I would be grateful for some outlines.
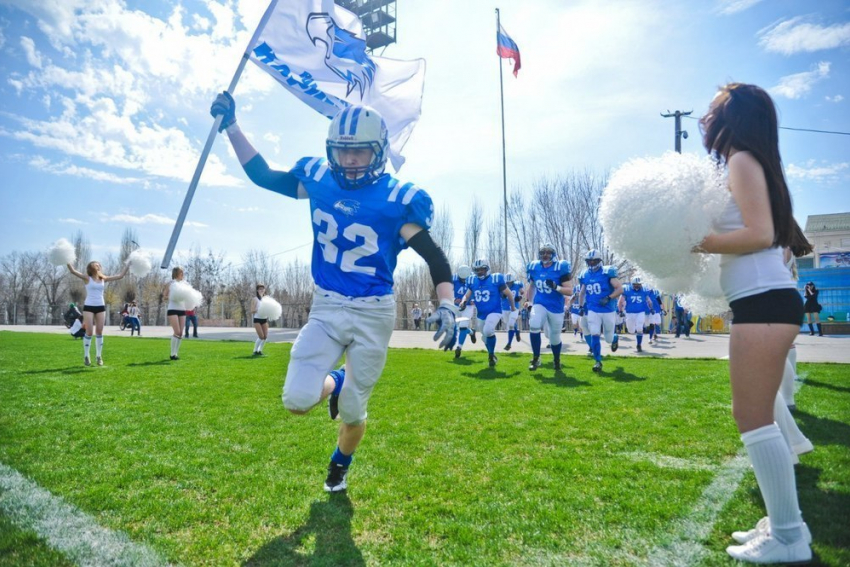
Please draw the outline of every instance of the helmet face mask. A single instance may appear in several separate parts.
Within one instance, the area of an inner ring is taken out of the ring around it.
[[[484,279],[489,276],[490,270],[489,261],[485,259],[477,259],[473,264],[472,269],[476,276],[480,279]]]
[[[471,268],[467,265],[460,265],[457,270],[457,275],[459,279],[464,280],[468,279],[471,276],[472,272]]]
[[[553,244],[545,243],[541,244],[538,250],[538,258],[541,262],[546,263],[552,262],[557,258],[557,254]]]
[[[505,275],[505,279],[506,283],[513,283],[515,280],[515,276],[511,273],[506,273]]]
[[[386,124],[378,112],[368,106],[352,105],[337,114],[331,122],[326,143],[327,157],[330,169],[337,183],[344,189],[357,189],[370,184],[383,174],[388,154],[388,134]],[[370,151],[371,155],[367,154],[366,150]]]
[[[642,288],[642,281],[641,277],[638,276],[634,276],[631,280],[632,289],[635,291],[640,291]]]
[[[586,265],[591,269],[595,271],[601,267],[602,263],[602,258],[597,249],[592,249],[586,254],[585,259]]]

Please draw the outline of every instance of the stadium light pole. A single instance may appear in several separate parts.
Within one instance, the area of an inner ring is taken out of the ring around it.
[[[681,153],[681,139],[683,138],[687,139],[688,135],[687,131],[681,129],[681,116],[689,116],[693,111],[682,112],[678,110],[672,113],[668,109],[667,114],[661,114],[662,117],[675,117],[675,150],[677,153]]]

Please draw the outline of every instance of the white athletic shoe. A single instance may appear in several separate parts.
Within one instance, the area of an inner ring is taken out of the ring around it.
[[[731,537],[737,542],[741,544],[745,544],[757,536],[763,534],[769,534],[770,526],[769,517],[765,516],[757,522],[756,527],[748,531],[739,531],[733,532]],[[812,540],[811,534],[807,524],[803,521],[802,526],[803,538],[806,543],[810,544]]]
[[[761,533],[745,544],[738,546],[729,546],[726,550],[731,557],[740,561],[759,564],[782,563],[805,563],[811,561],[812,555],[810,546],[804,538],[790,544],[784,544],[766,533]]]

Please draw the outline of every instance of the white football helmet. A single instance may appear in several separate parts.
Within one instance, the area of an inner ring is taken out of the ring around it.
[[[546,262],[553,262],[557,260],[557,254],[554,246],[550,243],[546,242],[546,243],[541,244],[538,250],[538,260]],[[549,256],[548,260],[543,258],[544,254],[548,252]]]
[[[590,249],[585,256],[585,261],[588,267],[595,269],[602,264],[602,259],[601,255],[597,249]]]
[[[467,265],[460,265],[457,270],[457,275],[459,279],[464,280],[468,279],[471,276],[472,272],[471,268]]]
[[[484,279],[489,275],[490,271],[490,267],[489,262],[487,259],[480,258],[474,261],[472,268],[476,276],[480,279]]]
[[[642,278],[639,276],[635,276],[631,278],[631,284],[633,288],[638,289],[642,287]]]
[[[505,274],[505,281],[507,282],[511,282],[511,283],[515,281],[515,277],[513,273],[508,272],[508,273]]]
[[[356,189],[372,183],[383,173],[388,155],[388,134],[387,127],[381,115],[373,108],[362,105],[351,105],[338,113],[331,122],[326,143],[327,157],[332,174],[341,187],[348,189]],[[368,165],[356,168],[345,168],[339,158],[339,150],[370,148],[373,153],[371,161]]]

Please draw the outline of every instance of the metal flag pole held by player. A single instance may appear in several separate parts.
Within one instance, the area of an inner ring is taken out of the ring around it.
[[[215,119],[198,162],[171,236],[161,263],[161,269],[167,269],[170,263],[195,191],[222,120],[223,116],[219,115]],[[263,15],[242,56],[232,79],[228,87],[227,91],[232,94],[250,57],[251,50],[274,10],[279,0],[272,0]]]
[[[505,130],[504,107],[503,80],[502,61],[502,56],[498,57],[499,66],[500,88],[501,116],[502,146],[503,191],[504,242],[505,246],[503,271],[506,272],[510,270],[509,258],[508,239],[507,195],[506,180],[506,153]],[[498,8],[495,9],[497,20],[497,37],[501,30],[500,21],[500,12]]]

